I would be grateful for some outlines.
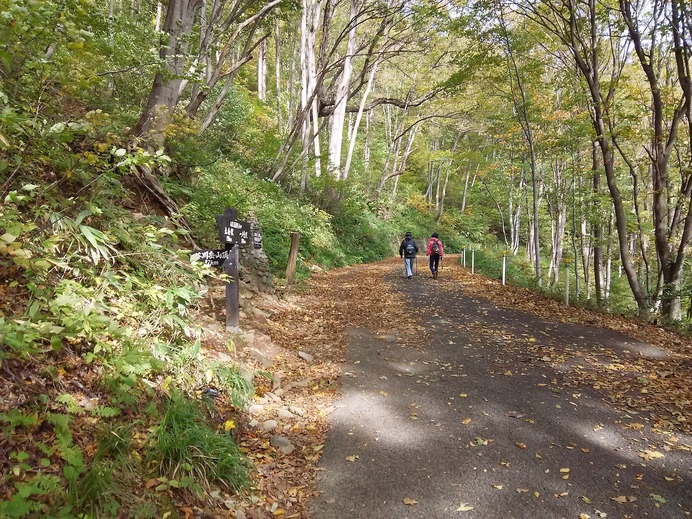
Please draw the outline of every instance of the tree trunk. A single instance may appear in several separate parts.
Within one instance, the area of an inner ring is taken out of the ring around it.
[[[258,53],[257,76],[258,86],[257,88],[259,100],[266,102],[267,96],[266,85],[267,63],[267,48],[266,39],[259,44]]]
[[[379,64],[379,55],[378,58],[375,62],[370,72],[367,84],[361,100],[354,125],[352,134],[350,138],[349,147],[343,172],[343,178],[347,179],[349,174],[358,131],[365,105],[372,88],[373,81]],[[366,126],[368,123],[368,119],[366,115]]]
[[[439,224],[441,221],[443,214],[445,197],[446,195],[446,190],[449,178],[450,171],[453,160],[451,158],[447,165],[444,184],[443,185],[440,201],[439,210],[436,221]]]
[[[594,201],[593,206],[596,211],[596,217],[592,223],[592,228],[594,237],[593,256],[594,281],[595,285],[596,301],[598,306],[602,305],[603,285],[603,251],[602,247],[603,243],[602,230],[598,215],[600,207],[601,182],[600,169],[600,164],[597,145],[594,141],[592,149],[593,155],[592,165]]]
[[[277,128],[281,134],[283,130],[282,118],[281,89],[281,64],[280,41],[279,13],[277,8],[275,19],[275,67],[276,89],[277,115]]]
[[[201,4],[201,0],[169,0],[163,27],[163,31],[167,35],[162,40],[162,44],[159,54],[162,62],[166,63],[164,70],[157,72],[154,81],[146,106],[133,130],[134,135],[142,137],[151,136],[154,143],[159,146],[163,145],[165,129],[171,120],[179,99],[179,87],[184,70],[185,56],[188,46],[188,42],[197,11]]]
[[[516,87],[519,91],[521,103],[517,101],[514,91],[514,81],[510,80],[513,101],[521,127],[529,149],[529,153],[532,183],[533,201],[533,221],[534,229],[533,233],[535,256],[535,272],[538,285],[542,285],[541,261],[540,252],[539,211],[538,179],[535,149],[532,128],[529,117],[525,91],[506,28],[503,15],[502,8],[500,8],[500,22],[505,40],[510,76],[514,75],[514,80],[516,80]]]
[[[328,168],[337,180],[342,179],[341,164],[341,157],[343,137],[343,132],[349,89],[353,68],[353,62],[356,49],[356,30],[358,23],[358,0],[351,0],[349,23],[349,32],[346,53],[343,59],[343,68],[340,80],[336,90],[336,96],[334,110],[332,114],[329,148],[329,163]]]

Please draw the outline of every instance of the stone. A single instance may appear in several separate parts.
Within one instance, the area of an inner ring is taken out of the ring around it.
[[[278,450],[284,454],[284,455],[288,455],[292,453],[295,449],[295,446],[291,445],[292,446],[282,447]]]
[[[248,409],[248,413],[252,416],[254,416],[264,414],[265,410],[264,406],[263,405],[253,404]]]
[[[277,388],[279,389],[274,390],[274,394],[278,396],[279,397],[283,397],[283,396],[285,393],[283,389],[281,388]]]
[[[278,422],[274,420],[268,420],[264,422],[263,422],[260,427],[262,431],[266,432],[270,432],[278,427]]]
[[[270,438],[270,443],[273,447],[278,448],[291,445],[292,444],[290,440],[284,436],[279,435],[275,435]]]
[[[298,356],[304,360],[309,363],[313,362],[314,358],[311,354],[301,351],[298,354]]]
[[[241,510],[237,510],[235,513],[235,519],[246,519],[246,514]]]
[[[250,427],[254,428],[258,427],[259,423],[256,419],[252,419],[248,424]]]
[[[255,348],[250,349],[250,357],[259,362],[264,368],[268,368],[272,365],[272,361],[258,350]]]
[[[288,410],[286,409],[279,409],[277,415],[279,419],[290,419],[295,417],[295,415]]]
[[[281,398],[279,397],[275,394],[271,392],[266,392],[265,395],[266,397],[274,402],[281,402]]]
[[[281,388],[281,377],[278,373],[273,375],[272,384],[272,390],[274,391],[280,388]]]
[[[304,410],[298,407],[294,406],[289,406],[289,408],[288,408],[291,413],[298,416],[304,416],[305,413]]]
[[[296,448],[287,437],[276,435],[271,438],[270,443],[281,452],[286,455],[290,454]]]

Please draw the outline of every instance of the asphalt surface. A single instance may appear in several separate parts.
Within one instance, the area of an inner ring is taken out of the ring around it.
[[[496,518],[516,517],[549,518],[589,518],[688,517],[692,511],[692,453],[678,447],[692,444],[692,439],[683,435],[667,436],[652,432],[644,415],[613,408],[595,389],[566,384],[564,375],[578,361],[568,354],[581,347],[592,353],[610,349],[621,355],[664,356],[662,351],[613,332],[590,327],[549,322],[523,312],[498,308],[488,301],[463,295],[457,283],[442,277],[436,281],[420,275],[409,281],[393,270],[387,279],[409,306],[412,319],[420,325],[414,338],[397,330],[378,336],[366,329],[349,329],[350,343],[341,377],[341,394],[337,397],[320,463],[319,496],[311,502],[311,518],[440,518],[447,517]],[[532,348],[532,340],[565,347],[564,363],[541,359]],[[515,347],[521,338],[527,347]]]

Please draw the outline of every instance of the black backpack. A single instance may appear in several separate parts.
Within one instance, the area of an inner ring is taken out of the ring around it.
[[[411,256],[415,254],[415,245],[412,239],[406,239],[405,242],[405,254],[409,256]]]
[[[431,248],[431,251],[432,255],[440,255],[440,244],[438,240],[433,240]]]

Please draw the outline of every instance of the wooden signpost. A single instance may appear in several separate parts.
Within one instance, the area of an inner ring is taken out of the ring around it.
[[[216,216],[219,238],[226,248],[222,250],[201,250],[193,251],[192,260],[201,261],[210,266],[223,267],[225,272],[232,280],[226,284],[226,331],[236,331],[239,325],[239,285],[238,280],[239,248],[247,246],[252,242],[255,249],[262,249],[262,234],[259,230],[252,231],[249,222],[237,220],[237,209],[225,209],[224,214]]]

